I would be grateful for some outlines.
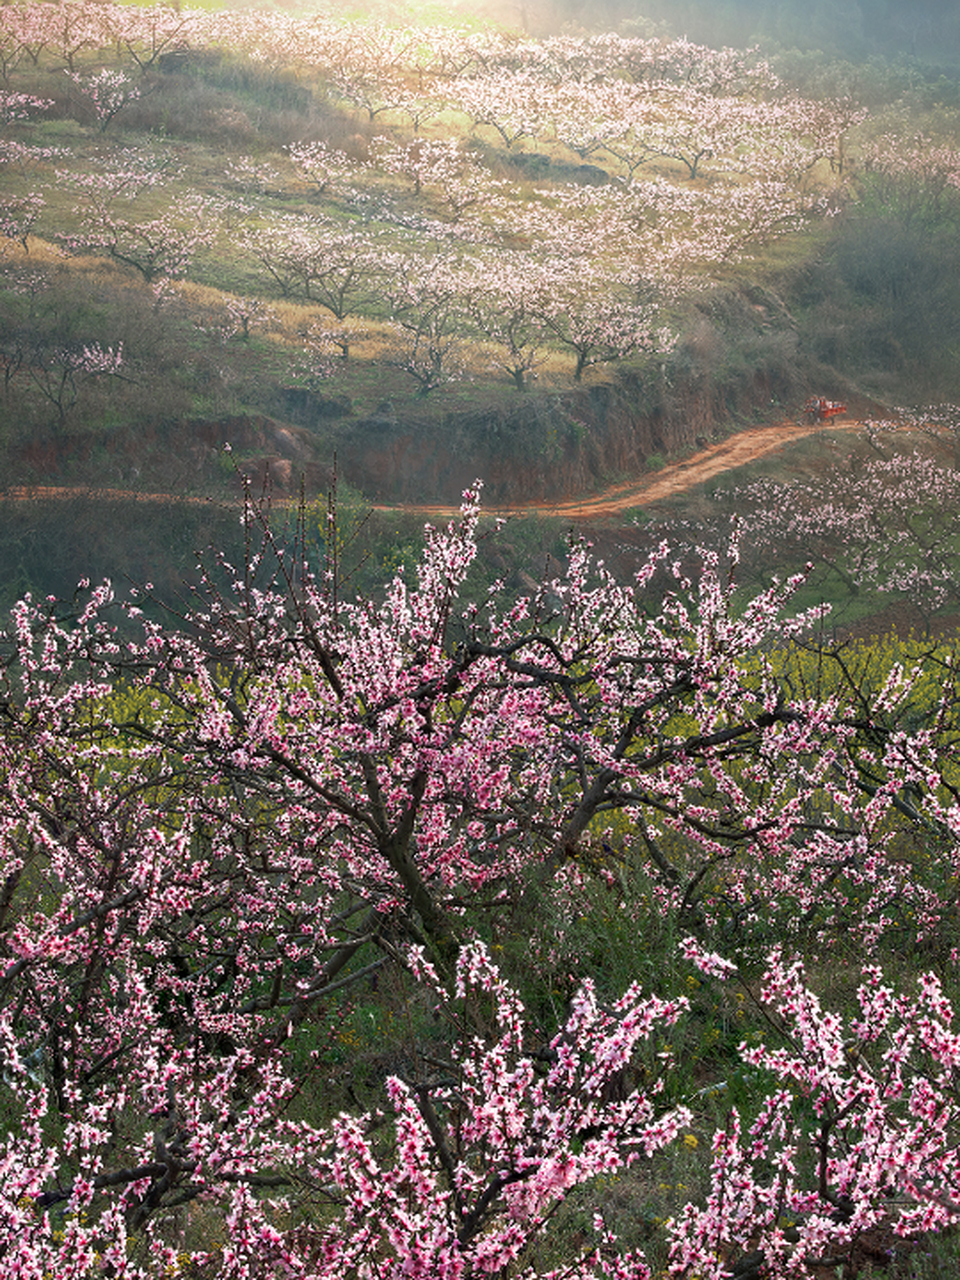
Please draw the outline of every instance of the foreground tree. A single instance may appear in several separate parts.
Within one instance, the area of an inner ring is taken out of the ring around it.
[[[97,1266],[125,1276],[410,1276],[649,1277],[646,1262],[599,1217],[552,1261],[541,1248],[570,1192],[655,1155],[692,1122],[665,1039],[687,1001],[633,986],[610,1000],[572,972],[564,1010],[527,1006],[491,958],[498,928],[516,913],[537,928],[556,886],[568,885],[619,812],[647,869],[660,913],[701,934],[683,953],[708,974],[731,968],[705,946],[732,947],[779,919],[876,941],[898,929],[891,901],[913,902],[919,931],[929,935],[951,900],[887,853],[912,828],[936,846],[946,884],[956,869],[956,670],[928,700],[928,720],[917,722],[919,677],[895,672],[865,707],[863,689],[797,689],[780,677],[769,647],[806,632],[817,617],[781,618],[793,582],[737,607],[728,566],[708,555],[696,586],[671,573],[664,547],[625,585],[574,546],[567,572],[528,600],[458,604],[477,550],[479,507],[470,493],[459,522],[429,533],[413,586],[398,576],[380,601],[346,599],[333,559],[315,577],[248,506],[249,556],[244,566],[214,565],[194,605],[164,628],[130,603],[120,632],[109,586],[90,591],[72,615],[52,602],[21,601],[3,638],[0,948],[0,1040],[10,1120],[0,1154],[0,1250],[20,1271],[82,1276]],[[808,1036],[789,1062],[776,1057],[796,1010],[778,977],[764,999],[784,1020],[757,1061],[779,1071],[776,1091],[755,1101],[765,1125],[748,1154],[762,1180],[765,1133],[781,1143],[784,1098],[828,1087],[832,1121],[817,1120],[823,1160],[811,1184],[745,1199],[721,1243],[741,1249],[760,1229],[773,1268],[792,1266],[778,1242],[784,1213],[797,1213],[805,1256],[814,1256],[837,1204],[877,1214],[891,1186],[922,1206],[934,1175],[949,1182],[932,1226],[957,1217],[948,1129],[929,1119],[904,1130],[900,1094],[877,1089],[863,1114],[872,1134],[896,1130],[904,1163],[892,1168],[879,1141],[857,1162],[832,1154],[855,1120],[841,1077],[824,1076]],[[334,1063],[348,997],[389,977],[403,994],[407,1046],[370,1102],[343,1090]],[[674,1275],[718,1275],[716,1222],[727,1211],[724,1201],[673,1223]],[[665,571],[673,584],[655,612],[653,580]],[[932,1078],[932,1118],[952,1084]],[[919,1016],[905,995],[896,1017],[911,1027]],[[945,1031],[929,1050],[946,1070]]]
[[[825,1009],[807,984],[803,964],[772,953],[761,987],[765,1009],[783,1037],[784,1048],[740,1046],[746,1063],[771,1073],[784,1087],[771,1092],[745,1133],[738,1107],[730,1108],[725,1127],[714,1135],[710,1192],[702,1209],[690,1203],[671,1225],[670,1275],[723,1280],[732,1273],[724,1258],[740,1256],[742,1271],[774,1275],[797,1274],[801,1267],[846,1264],[858,1239],[873,1228],[891,1229],[904,1253],[920,1233],[952,1228],[960,1216],[955,1152],[946,1136],[959,1118],[955,1080],[958,1064],[957,1018],[939,977],[931,971],[919,974],[914,990],[893,990],[878,966],[866,966],[856,991],[853,1011],[845,1018]],[[796,1123],[800,1097],[813,1113],[812,1123]],[[814,1158],[813,1177],[800,1172],[807,1144]]]
[[[105,132],[111,122],[128,105],[141,97],[140,87],[134,83],[123,73],[103,69],[97,74],[85,77],[72,72],[70,78],[86,101],[98,122],[101,132]]]

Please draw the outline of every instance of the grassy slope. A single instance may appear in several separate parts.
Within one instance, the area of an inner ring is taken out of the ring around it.
[[[121,145],[167,155],[184,168],[177,183],[136,200],[136,217],[147,220],[187,194],[246,203],[246,219],[255,224],[277,214],[323,216],[345,229],[360,225],[355,204],[334,193],[317,200],[294,176],[281,148],[299,137],[319,136],[332,145],[364,146],[371,126],[326,102],[319,85],[305,86],[228,61],[213,60],[177,74],[153,75],[143,98],[118,116],[105,135],[84,124],[84,104],[64,91],[62,78],[53,70],[23,79],[23,87],[54,100],[54,111],[19,132],[36,145],[70,148],[56,168],[69,174],[88,171],[104,150]],[[168,417],[184,411],[213,417],[239,411],[278,411],[274,388],[305,377],[295,367],[304,329],[327,315],[322,308],[284,298],[262,268],[238,250],[227,221],[216,242],[198,255],[190,271],[193,286],[181,289],[164,318],[155,315],[152,300],[130,272],[81,262],[63,263],[58,276],[57,323],[106,341],[123,341],[147,402],[162,404]],[[429,398],[418,397],[410,378],[384,361],[391,340],[373,307],[364,319],[365,334],[352,343],[350,368],[338,368],[328,387],[349,399],[354,414],[361,420],[386,399],[418,425],[442,423],[446,416],[481,406],[508,413],[516,401],[507,377],[495,371],[489,343],[467,343],[461,356],[469,382],[439,387]],[[545,188],[568,189],[577,158],[554,144],[532,154],[511,155],[485,147],[494,175],[513,182],[519,200],[532,199]],[[272,305],[277,322],[243,347],[206,340],[194,325],[216,326],[231,295],[262,295]],[[365,202],[390,202],[390,218],[381,228],[385,240],[402,250],[412,243],[398,228],[400,221],[438,214],[430,195],[415,199],[392,177],[367,173],[363,180]],[[80,230],[73,194],[47,167],[41,173],[6,174],[15,197],[43,184],[47,205],[40,231],[65,237]],[[106,407],[91,396],[72,413],[72,422],[101,431],[144,414],[131,385],[113,388]],[[676,376],[695,374],[737,382],[745,362],[759,363],[748,336],[722,331],[718,338],[729,369],[697,368],[697,353],[687,346]],[[263,192],[225,176],[225,162],[251,156],[276,174],[275,191]],[[562,393],[570,386],[571,356],[556,349],[538,371],[539,395]],[[31,437],[42,431],[51,414],[33,395],[15,414]],[[396,121],[386,126],[387,135],[404,135]],[[43,301],[34,308],[34,319],[44,321]],[[592,380],[610,380],[612,373],[599,371]],[[33,246],[33,260],[42,256],[42,246]]]
[[[657,381],[632,362],[591,372],[574,400],[569,353],[550,351],[534,388],[521,396],[493,365],[490,345],[475,341],[462,352],[468,377],[420,397],[409,376],[384,361],[388,335],[375,306],[368,310],[347,362],[333,362],[333,375],[317,383],[300,366],[306,330],[330,315],[307,299],[283,297],[263,269],[237,249],[229,215],[217,240],[197,255],[187,281],[171,286],[162,303],[135,272],[99,257],[58,257],[54,239],[79,230],[74,197],[53,171],[86,172],[115,147],[144,149],[173,158],[182,171],[174,186],[138,197],[136,214],[143,219],[192,194],[245,204],[248,221],[284,214],[322,215],[345,228],[357,223],[357,205],[336,188],[317,198],[293,173],[282,147],[301,137],[322,137],[332,145],[364,150],[374,125],[328,98],[320,81],[257,67],[233,56],[202,58],[169,74],[150,73],[143,94],[101,133],[53,64],[19,76],[16,87],[52,98],[54,109],[10,130],[24,142],[67,149],[64,157],[22,175],[7,166],[7,191],[16,196],[41,186],[48,207],[28,255],[13,242],[4,249],[8,278],[22,281],[39,269],[46,284],[32,294],[5,295],[7,329],[39,336],[48,343],[84,340],[125,349],[125,379],[86,381],[62,421],[36,385],[22,378],[8,387],[0,446],[8,484],[63,483],[236,497],[236,464],[259,480],[268,474],[276,492],[297,491],[297,475],[306,473],[308,494],[326,492],[334,461],[371,496],[452,499],[477,472],[488,476],[488,494],[507,482],[532,496],[590,488],[692,447],[696,439],[793,408],[809,387],[839,395],[857,378],[888,396],[941,389],[953,335],[943,321],[947,300],[939,294],[933,316],[945,341],[926,365],[916,357],[919,337],[897,338],[894,316],[875,299],[867,307],[846,247],[864,231],[854,217],[840,229],[824,224],[776,241],[747,263],[721,271],[713,294],[686,302],[673,316],[684,336]],[[37,504],[24,528],[14,508],[7,508],[6,599],[27,587],[63,591],[95,561],[96,571],[136,577],[154,556],[172,578],[187,572],[210,524],[184,519],[178,552],[157,533],[155,519],[125,514],[105,523],[139,530],[121,549],[103,532],[94,538],[80,515],[71,554],[49,555],[50,530],[75,519],[62,505],[47,513]],[[578,158],[554,144],[509,153],[483,142],[483,159],[527,201],[539,190],[568,188]],[[383,234],[405,244],[396,220],[439,213],[433,193],[416,198],[396,179],[382,173],[364,177],[366,201],[392,208]],[[244,340],[228,331],[227,303],[254,295],[270,306],[274,319]],[[875,106],[876,125],[910,106],[894,82]],[[302,427],[283,439],[258,425],[261,415],[290,419]],[[246,158],[273,172],[267,181],[237,176],[236,164]],[[386,114],[374,126],[395,138],[405,135],[399,119]],[[870,331],[862,342],[838,340],[859,318]],[[649,424],[625,449],[622,436],[640,419]],[[927,99],[911,109],[929,119],[937,107]],[[884,356],[899,343],[901,369]],[[792,310],[776,310],[785,295]],[[388,549],[374,559],[391,563]]]

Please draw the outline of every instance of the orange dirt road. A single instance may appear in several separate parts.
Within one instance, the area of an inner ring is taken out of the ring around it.
[[[614,516],[626,510],[686,491],[723,472],[740,467],[770,453],[795,440],[824,431],[853,430],[864,426],[860,420],[836,418],[826,423],[809,424],[788,420],[772,425],[746,429],[717,444],[699,451],[682,462],[666,466],[652,474],[613,486],[599,493],[557,502],[534,502],[522,505],[484,509],[502,515],[520,515],[534,512],[574,520],[590,520]],[[459,508],[419,505],[397,504],[378,506],[378,510],[398,509],[441,517],[454,517]]]

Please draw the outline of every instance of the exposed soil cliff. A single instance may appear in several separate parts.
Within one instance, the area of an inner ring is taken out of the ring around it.
[[[332,482],[335,456],[340,476],[375,502],[455,503],[466,486],[483,477],[487,500],[502,505],[554,501],[592,493],[614,481],[644,475],[649,460],[685,454],[729,429],[731,411],[744,418],[779,418],[788,389],[758,377],[732,400],[710,385],[682,387],[657,408],[643,412],[635,390],[622,383],[601,384],[564,394],[526,393],[509,410],[485,408],[430,419],[384,405],[372,417],[355,417],[343,403],[333,418],[328,402],[304,398],[294,408],[299,425],[262,415],[239,415],[218,419],[181,419],[150,423],[106,435],[78,433],[34,441],[20,451],[10,479],[22,484],[80,482],[185,492],[208,491],[233,477],[235,466],[258,487],[266,482],[277,496],[323,493]]]
[[[624,383],[604,384],[552,397],[528,392],[510,411],[484,409],[445,417],[438,425],[398,416],[387,407],[371,418],[341,421],[337,434],[337,457],[342,475],[371,498],[394,501],[452,502],[476,477],[483,477],[488,500],[502,504],[553,500],[591,492],[617,478],[642,474],[651,458],[682,454],[712,439],[730,422],[731,415],[780,417],[795,388],[759,376],[730,396],[712,384],[691,384],[676,391],[656,408],[644,408],[636,389]]]

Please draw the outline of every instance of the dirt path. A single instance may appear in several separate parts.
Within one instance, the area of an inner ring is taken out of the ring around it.
[[[508,515],[534,512],[575,520],[589,520],[613,516],[625,510],[688,490],[723,472],[739,467],[773,452],[792,441],[825,430],[823,424],[807,424],[787,420],[773,425],[746,429],[717,444],[702,450],[680,463],[669,465],[651,475],[612,486],[601,493],[558,502],[534,502],[522,505],[496,508],[497,514]],[[18,486],[0,491],[0,501],[65,500],[83,495],[112,500],[192,505],[220,503],[218,499],[122,489],[49,486]],[[376,510],[401,510],[436,518],[455,517],[459,507],[421,504],[377,504]],[[863,423],[853,419],[834,419],[829,426],[830,431],[859,428]],[[280,505],[289,505],[294,500],[284,500]]]
[[[0,501],[65,501],[81,497],[108,500],[122,500],[146,503],[157,503],[173,505],[239,505],[235,503],[226,503],[220,498],[174,494],[167,492],[148,492],[90,485],[86,486],[14,486],[0,491]]]
[[[600,493],[557,502],[539,502],[495,508],[498,515],[517,515],[534,512],[576,520],[588,520],[613,516],[632,508],[686,491],[723,472],[743,466],[778,449],[795,440],[827,430],[854,430],[863,426],[861,420],[849,419],[833,419],[827,428],[822,423],[808,424],[788,420],[772,425],[746,429],[717,444],[701,450],[682,462],[666,466],[654,474],[612,486]],[[398,504],[401,510],[439,517],[455,516],[459,508],[420,505]],[[389,510],[398,508],[384,505],[375,509]]]

